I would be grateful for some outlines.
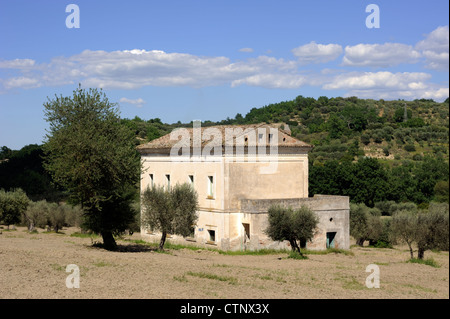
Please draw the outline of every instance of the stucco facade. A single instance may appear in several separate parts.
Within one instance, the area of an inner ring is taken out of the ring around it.
[[[252,148],[251,141],[244,139],[243,152],[237,152],[236,146],[227,152],[225,146],[228,141],[224,139],[214,145],[221,147],[220,155],[195,157],[195,151],[189,141],[189,152],[183,156],[174,156],[173,149],[176,141],[168,143],[167,136],[138,147],[142,157],[141,191],[153,185],[162,185],[169,186],[178,183],[191,183],[197,192],[199,204],[198,219],[193,236],[186,238],[174,235],[170,237],[170,241],[217,248],[225,250],[236,250],[270,248],[287,248],[287,242],[273,242],[263,233],[267,226],[267,210],[274,203],[295,207],[306,205],[318,214],[320,221],[316,237],[307,247],[311,249],[325,249],[327,245],[327,235],[334,233],[332,245],[337,248],[349,249],[348,220],[349,206],[348,197],[330,196],[322,196],[308,197],[308,151],[313,147],[291,137],[286,131],[278,129],[274,132],[272,127],[272,131],[277,146],[275,155],[269,149],[270,143],[265,139],[261,145],[265,148],[258,148],[258,156],[251,152]],[[253,128],[257,136],[265,138],[269,133],[263,136],[261,132],[268,131],[271,127],[264,124],[245,128],[248,134]],[[142,228],[140,233],[145,240],[156,241],[160,240],[160,234],[151,233],[148,229]],[[195,132],[189,131],[190,137],[194,137]],[[207,144],[199,144],[204,148]],[[220,127],[222,133],[225,128]]]

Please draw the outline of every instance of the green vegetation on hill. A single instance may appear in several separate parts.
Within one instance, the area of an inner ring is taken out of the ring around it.
[[[441,103],[426,99],[410,101],[399,100],[393,101],[338,97],[334,98],[320,97],[316,99],[309,97],[298,96],[294,100],[271,104],[258,108],[253,108],[244,116],[238,113],[233,119],[229,118],[218,122],[204,121],[202,126],[265,123],[282,123],[290,128],[292,136],[315,146],[309,155],[310,163],[310,195],[321,193],[325,194],[348,195],[354,203],[364,203],[372,208],[378,202],[388,201],[401,202],[413,202],[426,207],[430,201],[449,202],[449,163],[449,98]],[[0,188],[10,189],[22,187],[32,199],[47,199],[62,193],[53,186],[47,173],[42,169],[41,146],[29,145],[18,151],[12,151],[6,147],[0,148]],[[136,145],[147,142],[171,132],[176,127],[192,127],[192,123],[164,123],[158,118],[146,120],[136,117],[132,119],[121,119],[121,123],[131,129],[136,137]]]

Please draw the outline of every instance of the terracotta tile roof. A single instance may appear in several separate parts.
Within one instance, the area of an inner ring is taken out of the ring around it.
[[[278,147],[287,147],[307,149],[312,149],[313,146],[290,136],[290,129],[282,130],[279,124],[273,124],[259,123],[261,124],[241,125],[222,125],[201,127],[201,148],[207,145],[212,146],[227,146],[236,145],[239,139],[246,146],[258,146],[258,134],[266,134],[266,138],[270,132],[270,128],[278,130]],[[189,146],[180,144],[181,136],[189,134],[191,147],[193,146],[193,135],[194,129],[192,128],[179,128],[180,132],[176,135],[177,129],[168,134],[144,144],[137,146],[138,151],[145,152],[145,150],[168,149],[172,148],[176,144],[179,146]],[[216,138],[215,134],[220,134],[221,139]],[[269,146],[269,142],[266,140],[266,145]],[[175,135],[171,140],[171,134]],[[230,134],[233,134],[230,140]]]

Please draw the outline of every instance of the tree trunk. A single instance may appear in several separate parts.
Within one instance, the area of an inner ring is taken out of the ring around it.
[[[410,251],[411,259],[413,259],[413,257],[414,259],[412,246],[409,242],[408,244]]]
[[[166,232],[162,232],[162,236],[160,242],[158,250],[162,251],[164,247],[165,242],[167,234]]]
[[[112,250],[110,251],[117,250],[117,245],[115,240],[111,231],[102,231],[101,234],[103,239],[104,247],[107,250]]]
[[[290,240],[290,243],[293,251],[295,252],[295,251],[299,253],[301,256],[302,254],[300,250],[300,248],[296,240]]]
[[[425,250],[424,249],[419,247],[418,252],[418,259],[423,260],[424,258],[424,254]]]
[[[364,238],[360,238],[356,240],[358,241],[355,243],[361,247],[363,247],[365,239],[364,241]]]

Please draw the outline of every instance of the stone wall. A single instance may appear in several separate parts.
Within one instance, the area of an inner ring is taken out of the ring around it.
[[[306,205],[319,216],[319,225],[314,240],[308,243],[306,248],[313,250],[322,250],[327,248],[327,233],[335,233],[334,242],[334,248],[349,249],[349,197],[343,196],[335,196],[317,195],[311,198],[265,199],[240,199],[240,212],[199,211],[197,224],[194,238],[185,238],[173,235],[168,238],[170,242],[209,248],[215,248],[223,250],[235,250],[284,249],[290,249],[288,241],[280,242],[271,240],[264,232],[268,225],[268,211],[271,205],[277,204],[296,209]],[[141,235],[144,240],[159,242],[160,234],[150,233],[142,227]],[[211,241],[210,234],[211,229],[215,234],[215,240]]]
[[[250,236],[250,240],[247,244],[248,249],[275,248],[288,248],[288,242],[276,243],[270,240],[264,232],[268,225],[268,210],[273,205],[279,205],[296,209],[302,206],[307,206],[317,214],[319,218],[319,225],[314,240],[311,242],[307,243],[307,248],[313,250],[322,250],[327,248],[327,232],[330,236],[334,236],[334,248],[346,249],[350,249],[349,220],[349,197],[345,196],[315,195],[314,197],[306,198],[276,199],[262,199],[258,200],[244,199],[240,201],[240,208],[241,212],[247,219],[250,225],[255,225],[251,227]]]

